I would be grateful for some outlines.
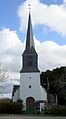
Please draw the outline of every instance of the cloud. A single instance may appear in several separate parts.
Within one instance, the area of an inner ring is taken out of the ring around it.
[[[37,40],[35,40],[35,43],[36,49],[39,55],[39,67],[41,71],[43,70],[44,71],[48,69],[52,69],[51,70],[54,68],[62,66],[66,66],[66,45],[59,45],[56,43],[52,41],[49,41],[41,42]]]
[[[66,0],[64,0],[64,3],[66,3]]]
[[[50,28],[50,30],[55,31],[62,34],[62,35],[66,35],[66,9],[65,4],[59,5],[51,5],[47,6],[47,5],[40,2],[40,0],[26,0],[26,1],[21,4],[23,5],[20,5],[18,11],[18,15],[20,19],[20,28],[21,30],[25,30],[26,25],[27,27],[26,22],[28,18],[28,14],[27,16],[29,10],[28,9],[28,5],[30,2],[31,6],[31,13],[33,26],[40,25],[44,25]]]
[[[6,28],[5,28],[1,31],[0,32],[0,65],[1,65],[5,66],[9,73],[11,74],[11,72],[14,72],[15,75],[15,72],[19,72],[21,67],[21,56],[24,49],[24,43],[21,42],[16,32],[17,31],[11,31],[10,29]]]
[[[16,78],[19,78],[19,72],[21,69],[22,65],[21,61],[23,50],[24,52],[24,47],[25,43],[20,41],[19,37],[18,36],[16,31],[12,31],[9,29],[6,28],[1,31],[0,32],[0,65],[4,65],[8,71],[10,75],[10,77],[18,79]],[[62,66],[66,66],[66,45],[59,45],[56,43],[52,41],[49,41],[41,42],[34,37],[35,41],[35,46],[37,53],[38,51],[39,61],[39,67],[40,71],[44,71],[48,69],[51,69]]]

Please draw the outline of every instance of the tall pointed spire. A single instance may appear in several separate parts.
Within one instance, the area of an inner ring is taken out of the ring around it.
[[[29,13],[28,26],[26,40],[26,47],[22,55],[22,62],[23,62],[21,71],[20,72],[20,73],[27,72],[39,72],[38,65],[38,55],[35,49],[33,35],[32,27],[31,18],[30,10],[29,8]],[[29,7],[30,7],[30,6],[29,5]]]
[[[29,10],[29,14],[28,25],[27,33],[26,42],[26,49],[30,49],[35,47],[34,44],[33,33],[32,29],[31,16],[30,12]]]

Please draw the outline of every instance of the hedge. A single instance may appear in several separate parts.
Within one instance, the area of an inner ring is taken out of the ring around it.
[[[44,111],[44,114],[52,115],[61,116],[66,116],[66,106],[49,106],[51,107],[46,107]]]
[[[10,114],[14,113],[12,114],[17,113],[21,113],[22,108],[22,104],[18,102],[0,102],[0,113],[12,113]]]

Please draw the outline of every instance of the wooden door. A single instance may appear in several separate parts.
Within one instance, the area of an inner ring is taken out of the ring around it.
[[[34,103],[35,101],[33,97],[28,97],[26,100],[26,109],[28,112],[29,114],[29,112],[32,113],[34,112]]]

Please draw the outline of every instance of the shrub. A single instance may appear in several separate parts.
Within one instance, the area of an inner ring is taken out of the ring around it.
[[[20,113],[22,109],[22,107],[21,103],[17,102],[0,102],[0,113]]]
[[[50,106],[52,107],[47,107],[44,111],[45,114],[52,115],[62,116],[66,116],[66,107],[64,106]]]

